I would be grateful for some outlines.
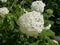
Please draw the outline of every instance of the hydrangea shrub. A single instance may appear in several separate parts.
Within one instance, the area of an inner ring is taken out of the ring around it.
[[[58,43],[56,40],[54,40],[55,34],[52,30],[48,29],[47,30],[44,29],[41,31],[41,33],[39,33],[35,37],[34,36],[31,36],[30,35],[28,36],[28,34],[26,34],[21,31],[22,29],[20,29],[21,26],[24,26],[24,25],[21,25],[25,23],[25,27],[29,27],[29,28],[26,29],[29,29],[30,28],[31,29],[35,30],[36,27],[36,30],[39,30],[42,28],[39,29],[39,23],[42,24],[40,23],[42,21],[43,18],[37,18],[38,17],[42,16],[42,17],[44,16],[44,20],[43,23],[46,28],[47,25],[48,27],[52,27],[49,25],[50,24],[52,25],[53,24],[53,21],[49,20],[50,17],[53,16],[53,11],[51,12],[51,10],[48,10],[40,14],[40,12],[34,12],[34,13],[32,13],[33,11],[31,10],[31,7],[30,7],[33,2],[33,1],[35,1],[35,0],[28,1],[28,0],[2,0],[0,1],[0,9],[2,8],[3,11],[2,12],[0,12],[0,45],[60,45]],[[31,28],[27,25],[32,23],[28,23],[30,21],[31,17],[33,17],[32,21],[31,21],[33,24],[32,26],[34,25],[34,28]],[[3,8],[2,7],[7,7],[5,9],[7,9],[7,10],[3,10]],[[19,19],[21,19],[22,23],[21,22],[18,22]],[[32,14],[29,14],[30,12],[29,11],[31,11]],[[37,27],[35,25],[36,23],[38,23],[37,25]],[[37,18],[37,20],[35,20],[35,17]],[[41,19],[41,21],[39,20],[38,19]],[[50,12],[49,14],[48,11]],[[27,23],[24,22],[26,21]],[[51,15],[50,13],[52,13]],[[30,16],[28,17],[28,15]],[[27,22],[26,20],[28,20]],[[20,25],[18,23],[20,23]],[[25,15],[26,15],[26,18]],[[32,32],[31,32],[32,35]],[[24,9],[26,9],[24,10]],[[27,10],[25,11],[25,10]],[[26,11],[28,11],[26,12]],[[6,13],[6,12],[8,12]],[[48,16],[48,15],[50,15]],[[5,17],[3,18],[3,17]],[[33,22],[35,22],[33,23]],[[23,3],[22,2],[23,2]],[[1,11],[1,10],[0,10]],[[3,12],[4,12],[4,13]],[[2,13],[2,14],[1,14]],[[37,14],[36,13],[37,13]],[[38,14],[39,13],[39,14]],[[40,14],[40,15],[39,14]],[[34,16],[35,16],[35,17]],[[27,19],[26,19],[27,18]],[[26,20],[25,19],[26,19]],[[29,19],[29,20],[28,19]],[[33,19],[34,19],[34,20]],[[23,21],[22,20],[23,20]],[[17,22],[18,22],[18,23]],[[35,23],[35,24],[34,24]],[[41,25],[42,26],[42,25]],[[34,33],[35,33],[35,32]]]

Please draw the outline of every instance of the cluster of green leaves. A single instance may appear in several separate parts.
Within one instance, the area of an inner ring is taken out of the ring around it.
[[[44,11],[46,12],[43,13],[44,18],[44,22],[45,26],[48,26],[50,23],[52,25],[54,23],[51,19],[50,21],[50,18],[55,15],[53,15],[53,10],[52,9],[48,9]]]
[[[56,34],[57,35],[59,35],[60,37],[60,0],[52,0],[46,1],[48,0],[43,0],[46,4],[46,9],[50,9],[49,8],[53,10],[54,12],[53,11],[54,18],[53,15],[50,19],[54,21],[54,23],[51,28]]]
[[[43,32],[39,34],[37,38],[38,39],[35,44],[34,42],[32,45],[57,45],[57,44],[53,42],[53,37],[55,37],[54,31],[53,33],[51,30],[43,30],[45,31],[41,31]]]

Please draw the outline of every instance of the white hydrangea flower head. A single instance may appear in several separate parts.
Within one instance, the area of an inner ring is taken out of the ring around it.
[[[0,0],[2,2],[7,2],[7,0]]]
[[[0,7],[0,16],[5,17],[3,16],[9,13],[9,11],[6,7],[2,7],[1,9]]]
[[[25,14],[24,14],[20,17],[18,21],[18,25],[19,25],[22,32],[30,36],[34,36],[38,34],[39,33],[41,33],[43,28],[44,28],[44,22],[43,15],[42,15],[39,13],[35,11],[31,11],[33,12],[29,12]]]
[[[49,26],[47,26],[43,28],[47,30],[51,28],[51,24],[47,25]]]
[[[56,41],[56,40],[52,40],[58,45],[60,44]]]
[[[31,6],[31,8],[34,12],[35,11],[42,13],[44,10],[45,4],[41,1],[34,1]]]

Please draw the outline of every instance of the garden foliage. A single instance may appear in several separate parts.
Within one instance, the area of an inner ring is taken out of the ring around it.
[[[43,0],[46,3],[45,11],[43,12],[43,15],[44,15],[44,21],[45,21],[45,24],[44,24],[46,27],[47,25],[52,24],[51,30],[49,29],[49,30],[44,30],[36,36],[34,37],[34,36],[29,36],[21,32],[19,28],[19,25],[17,24],[17,21],[22,14],[25,13],[24,9],[26,9],[29,12],[29,11],[32,11],[30,10],[31,8],[30,6],[31,6],[31,3],[35,0],[31,0],[30,2],[29,0],[25,0],[22,2],[22,0],[7,0],[7,2],[4,2],[4,3],[0,1],[0,9],[1,7],[7,7],[9,11],[9,13],[5,15],[5,17],[4,18],[2,16],[0,16],[0,45],[60,45],[56,43],[53,41],[56,33],[56,35],[60,35],[59,31],[60,31],[60,7],[59,4],[60,4],[60,0],[53,0],[53,1],[51,0],[48,1],[47,0]],[[52,30],[54,30],[52,31]],[[54,32],[53,32],[54,31]]]

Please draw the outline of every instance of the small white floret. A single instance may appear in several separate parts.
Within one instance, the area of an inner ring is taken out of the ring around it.
[[[51,24],[47,25],[49,26],[47,26],[43,28],[47,30],[51,28]]]
[[[58,45],[59,45],[57,41],[56,40],[52,40]]]

